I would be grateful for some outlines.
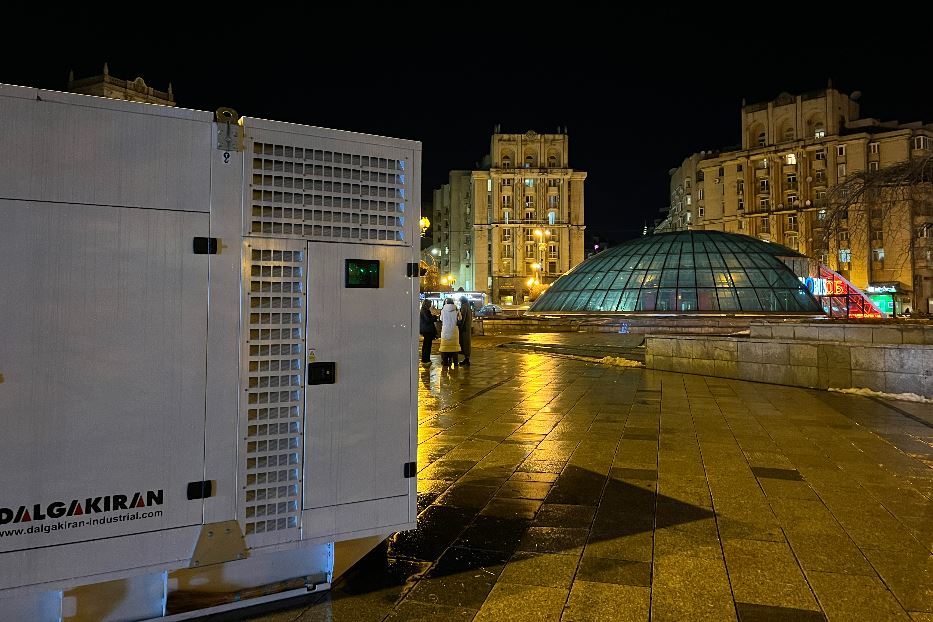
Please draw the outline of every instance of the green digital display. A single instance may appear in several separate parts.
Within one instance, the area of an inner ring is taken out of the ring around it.
[[[345,268],[345,287],[350,288],[378,288],[380,285],[380,262],[376,260],[352,259],[346,259]]]

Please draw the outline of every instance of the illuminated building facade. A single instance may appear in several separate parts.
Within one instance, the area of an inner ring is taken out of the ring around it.
[[[441,270],[454,275],[457,286],[487,292],[491,303],[521,304],[527,301],[535,289],[552,282],[584,259],[584,184],[586,173],[569,167],[569,140],[566,131],[553,134],[541,134],[531,131],[521,134],[497,133],[492,136],[489,156],[480,170],[450,172],[450,181],[434,193],[434,249],[440,253]]]
[[[933,193],[925,191],[926,200],[899,201],[882,209],[859,206],[830,226],[828,195],[833,187],[859,171],[871,171],[933,154],[933,124],[887,122],[859,118],[858,93],[844,94],[831,87],[798,95],[782,94],[772,101],[743,105],[741,114],[742,146],[716,152],[702,151],[685,159],[680,167],[670,170],[670,204],[667,218],[656,228],[657,232],[702,229],[741,233],[781,244],[820,261],[865,292],[886,294],[893,312],[916,311],[931,312],[933,292]]]

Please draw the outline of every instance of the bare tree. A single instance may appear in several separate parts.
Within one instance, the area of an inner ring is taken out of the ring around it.
[[[861,171],[850,174],[846,179],[829,190],[826,203],[818,217],[817,224],[822,230],[815,240],[821,242],[823,252],[835,253],[842,249],[865,249],[867,253],[867,274],[871,282],[880,276],[902,273],[914,264],[914,253],[918,237],[928,235],[933,227],[928,217],[933,215],[933,156],[922,156],[875,170]],[[884,248],[885,235],[890,235],[889,244],[885,250],[884,267],[872,258],[873,249]]]

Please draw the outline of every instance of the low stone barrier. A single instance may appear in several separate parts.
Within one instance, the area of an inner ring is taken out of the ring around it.
[[[803,339],[804,332],[794,333],[801,338],[777,337],[772,329],[773,338],[750,338],[678,336],[647,336],[646,341],[646,368],[811,388],[865,388],[888,393],[913,393],[933,398],[933,343],[855,341],[855,335],[865,338],[893,339],[893,333],[880,331],[876,333],[852,332],[853,340],[845,341],[845,327],[832,327],[821,325],[815,329],[841,328],[843,340],[826,341],[815,339]],[[917,332],[908,329],[900,334],[915,339]],[[779,328],[796,330],[800,325],[787,325]],[[834,332],[817,336],[838,336]]]

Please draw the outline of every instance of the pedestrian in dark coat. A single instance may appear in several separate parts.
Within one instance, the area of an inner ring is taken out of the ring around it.
[[[422,303],[419,315],[419,332],[423,339],[421,354],[421,363],[430,363],[431,348],[433,340],[438,337],[435,323],[436,317],[433,312],[431,303],[428,299]]]
[[[471,340],[473,313],[471,303],[467,297],[463,296],[460,300],[461,304],[460,311],[461,318],[458,322],[460,347],[461,352],[465,358],[459,364],[466,365],[470,365]]]

